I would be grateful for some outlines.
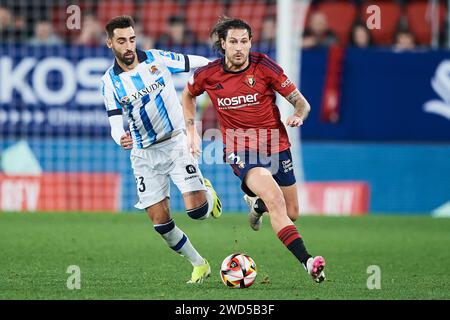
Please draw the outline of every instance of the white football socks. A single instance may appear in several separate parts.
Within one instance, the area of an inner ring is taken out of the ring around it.
[[[162,224],[154,225],[155,230],[160,233],[163,239],[165,240],[169,247],[175,251],[189,260],[193,266],[199,266],[204,264],[204,260],[193,246],[189,239],[183,231],[176,226],[174,221],[170,220],[167,224]]]

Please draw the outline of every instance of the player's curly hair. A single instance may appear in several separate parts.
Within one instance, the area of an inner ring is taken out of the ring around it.
[[[249,35],[250,40],[252,37],[252,31],[250,26],[244,21],[240,19],[231,18],[226,16],[222,16],[212,30],[210,36],[213,41],[213,45],[212,46],[214,51],[224,54],[225,52],[221,45],[221,39],[225,40],[229,29],[246,29]]]
[[[107,34],[110,39],[112,38],[114,33],[113,33],[115,29],[121,29],[131,27],[135,28],[134,27],[134,21],[132,17],[124,15],[125,16],[118,16],[112,19],[106,24],[105,29],[105,30]]]

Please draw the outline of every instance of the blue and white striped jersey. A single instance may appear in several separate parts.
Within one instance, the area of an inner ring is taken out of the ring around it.
[[[125,71],[115,62],[105,73],[102,78],[102,93],[104,97],[105,105],[109,116],[125,114],[128,120],[134,146],[141,149],[146,148],[159,141],[168,137],[175,131],[183,130],[185,126],[182,109],[172,79],[172,74],[183,72],[188,72],[190,68],[188,56],[171,52],[152,49],[147,51],[136,50],[139,63],[132,71]]]

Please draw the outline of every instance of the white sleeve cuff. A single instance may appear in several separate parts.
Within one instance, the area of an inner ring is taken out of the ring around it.
[[[201,67],[206,65],[210,62],[211,62],[210,60],[202,56],[194,55],[188,55],[189,62],[190,66],[190,69],[195,68]]]
[[[120,146],[120,139],[125,133],[123,126],[123,119],[122,115],[113,115],[115,116],[111,116],[108,118],[110,123],[111,129],[111,135],[115,142]]]

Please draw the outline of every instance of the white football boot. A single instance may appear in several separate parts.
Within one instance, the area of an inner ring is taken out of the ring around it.
[[[255,197],[251,197],[247,195],[244,195],[244,199],[248,206],[249,206],[249,211],[250,209],[248,216],[249,223],[251,227],[254,231],[256,231],[260,230],[262,222],[263,214],[267,212],[261,213],[257,213],[255,210],[256,201],[260,198],[256,196]]]

